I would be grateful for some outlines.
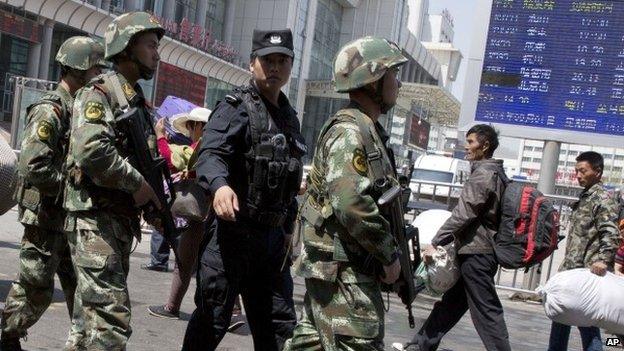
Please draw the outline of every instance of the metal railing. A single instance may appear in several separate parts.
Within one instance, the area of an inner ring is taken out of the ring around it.
[[[551,256],[533,269],[526,271],[522,269],[511,270],[500,268],[495,277],[495,283],[498,288],[518,292],[533,294],[535,290],[526,285],[537,285],[545,283],[555,272],[565,253],[565,238]],[[454,195],[453,189],[461,190],[463,185],[426,181],[411,181],[412,196],[408,204],[408,215],[412,215],[411,221],[421,212],[431,209],[445,209],[451,211],[457,203],[458,197]],[[570,204],[579,198],[559,195],[544,194],[552,202],[560,215],[560,235],[566,237],[569,229],[571,210]],[[426,194],[421,193],[423,186],[432,187],[428,189]],[[537,284],[526,283],[537,281]],[[542,274],[545,267],[546,275]]]

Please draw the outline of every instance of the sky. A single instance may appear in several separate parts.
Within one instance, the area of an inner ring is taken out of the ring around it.
[[[429,14],[440,14],[444,8],[448,9],[454,21],[454,26],[455,32],[453,45],[461,51],[463,58],[456,81],[453,83],[452,92],[457,99],[461,101],[462,96],[466,70],[466,61],[471,42],[471,38],[473,33],[474,22],[477,20],[474,15],[475,11],[475,5],[478,0],[430,0],[429,5]]]
[[[475,22],[479,20],[475,15],[475,7],[478,1],[484,0],[429,0],[429,14],[437,14],[441,13],[443,9],[448,9],[454,21],[454,38],[453,42],[454,46],[460,50],[463,56],[457,78],[452,87],[452,93],[461,103],[463,95],[463,89],[465,81],[466,67],[466,61],[468,56],[474,29]],[[495,153],[495,157],[515,159],[518,155],[519,139],[506,137],[501,137],[499,147]],[[480,35],[487,35],[487,32]]]

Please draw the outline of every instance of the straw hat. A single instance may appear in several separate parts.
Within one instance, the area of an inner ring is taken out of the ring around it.
[[[181,133],[190,138],[190,131],[186,127],[186,121],[195,121],[200,122],[207,123],[210,115],[212,111],[210,109],[198,107],[187,113],[180,113],[172,116],[172,123],[174,128]]]

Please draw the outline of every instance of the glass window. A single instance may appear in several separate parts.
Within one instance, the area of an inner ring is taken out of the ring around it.
[[[294,31],[293,30],[294,42],[293,44],[295,56],[293,62],[293,66],[291,76],[291,80],[289,92],[289,97],[291,104],[296,105],[297,101],[299,78],[301,74],[301,63],[303,52],[303,48],[305,41],[305,35],[308,11],[309,0],[302,0],[297,2],[297,14]]]
[[[429,181],[439,182],[446,183],[452,183],[453,179],[453,172],[448,172],[433,170],[415,168],[412,176],[412,180]]]
[[[182,22],[183,18],[187,18],[191,23],[195,23],[195,18],[197,6],[197,0],[176,0],[175,11],[175,17],[174,15],[175,22],[180,23]]]
[[[317,10],[315,29],[311,57],[309,79],[314,80],[328,80],[332,78],[333,64],[333,60],[339,48],[339,41],[341,22],[343,10],[341,6],[336,1],[328,0],[319,0]]]
[[[205,99],[205,104],[206,108],[213,110],[216,104],[216,103],[224,98],[234,87],[234,86],[230,84],[214,78],[209,78],[207,86],[207,91]]]
[[[27,71],[27,66],[29,46],[28,42],[17,38],[13,38],[11,42],[10,56],[9,67],[9,72],[21,75],[25,75]]]
[[[8,115],[11,119],[12,92],[7,81],[7,73],[20,76],[26,76],[27,72],[28,53],[30,45],[28,41],[20,39],[4,34],[0,34],[0,62],[3,62],[0,65],[0,117]]]
[[[145,11],[151,12],[159,16],[162,16],[163,6],[164,0],[142,0],[142,4],[141,8]]]
[[[225,14],[226,0],[208,0],[207,8],[206,13],[206,29],[211,35],[215,39],[220,41],[224,41],[224,23],[226,15]]]

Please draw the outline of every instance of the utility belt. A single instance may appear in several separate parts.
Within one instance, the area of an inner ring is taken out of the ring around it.
[[[18,180],[17,186],[13,195],[13,199],[21,206],[34,212],[38,212],[41,206],[56,206],[60,208],[62,207],[59,195],[55,197],[43,195],[38,189],[27,184],[23,177],[19,177]]]
[[[134,206],[134,200],[130,194],[120,190],[104,188],[96,185],[88,178],[84,177],[79,169],[75,168],[69,172],[69,181],[86,191],[92,203],[92,209],[95,210],[104,211],[115,215],[133,218],[140,216],[140,209]]]
[[[287,217],[286,210],[280,211],[269,211],[263,210],[256,208],[253,204],[248,204],[248,212],[249,218],[259,223],[267,226],[273,228],[279,227],[283,225]]]
[[[348,243],[335,234],[340,232],[331,228],[325,228],[329,225],[329,221],[333,215],[333,210],[330,204],[319,205],[316,201],[308,188],[308,193],[301,208],[300,213],[301,218],[314,228],[316,235],[329,236],[333,242],[333,246],[331,251],[323,250],[310,245],[311,249],[315,251],[315,257],[321,261],[328,262],[337,261],[342,266],[348,266],[358,273],[374,277],[378,276],[382,268],[380,263],[373,256],[362,250],[354,249],[349,249],[348,246],[356,247],[355,243]],[[304,243],[308,240],[304,234]]]

